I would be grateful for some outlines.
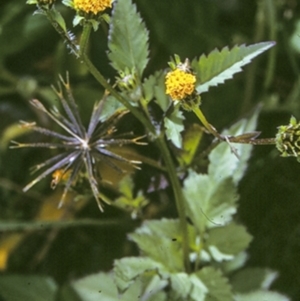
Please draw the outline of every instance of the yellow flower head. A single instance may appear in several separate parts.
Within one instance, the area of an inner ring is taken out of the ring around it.
[[[195,91],[195,87],[196,79],[195,75],[185,71],[181,69],[176,68],[176,69],[167,73],[165,82],[166,88],[166,94],[170,95],[170,97],[174,100],[182,100],[189,96],[191,96]]]
[[[107,8],[111,8],[112,6],[112,0],[74,0],[73,5],[75,10],[83,13],[96,15],[100,13],[106,9]]]

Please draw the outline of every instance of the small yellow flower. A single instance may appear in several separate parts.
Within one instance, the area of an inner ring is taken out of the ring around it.
[[[66,182],[69,178],[71,174],[71,170],[66,170],[66,171],[63,169],[56,169],[52,174],[52,178],[51,185],[50,185],[52,189],[55,189],[59,182],[64,181],[62,182]]]
[[[75,10],[83,13],[96,15],[100,13],[106,9],[107,8],[111,8],[112,4],[112,0],[74,0],[73,4]]]
[[[176,68],[176,69],[167,73],[165,82],[166,88],[166,94],[170,95],[170,97],[174,100],[183,100],[187,97],[192,95],[195,91],[195,87],[196,79],[195,75],[180,69]]]

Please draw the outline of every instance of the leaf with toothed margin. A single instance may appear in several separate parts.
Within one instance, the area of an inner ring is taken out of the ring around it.
[[[114,69],[118,71],[128,69],[136,72],[138,77],[141,77],[144,70],[148,62],[148,31],[139,13],[137,12],[136,5],[131,2],[131,0],[118,0],[120,1],[115,1],[110,23],[108,47],[109,49],[108,56]]]
[[[241,67],[251,62],[253,58],[257,56],[275,45],[275,42],[269,41],[271,42],[264,42],[251,45],[247,46],[245,45],[235,46],[231,49],[225,47],[220,51],[217,49],[213,50],[209,55],[201,55],[199,59],[194,59],[191,65],[195,73],[197,78],[197,82],[196,87],[198,93],[208,92],[210,86],[216,86],[225,82],[225,80],[232,78],[234,74],[242,71]]]

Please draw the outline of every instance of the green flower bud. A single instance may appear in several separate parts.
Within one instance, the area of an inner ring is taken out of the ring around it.
[[[294,116],[292,116],[288,125],[279,126],[278,128],[278,132],[275,139],[276,141],[276,145],[277,149],[281,152],[281,156],[283,157],[287,157],[291,156],[296,157],[299,162],[300,162],[300,124],[296,119]]]

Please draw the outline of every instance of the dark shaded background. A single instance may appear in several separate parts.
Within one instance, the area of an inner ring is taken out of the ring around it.
[[[274,137],[278,125],[287,124],[291,115],[300,118],[300,92],[299,73],[300,55],[291,48],[289,41],[300,19],[300,7],[296,0],[275,1],[267,0],[175,0],[138,0],[137,6],[150,32],[150,62],[146,72],[146,76],[157,70],[166,68],[169,57],[175,53],[191,59],[214,49],[244,43],[249,44],[261,41],[274,40],[278,43],[273,51],[274,61],[269,65],[270,51],[256,59],[253,64],[224,85],[212,89],[203,95],[203,110],[212,124],[219,129],[228,126],[248,112],[258,103],[264,103],[258,128],[262,133],[261,137]],[[41,15],[32,16],[34,6],[25,5],[24,0],[0,1],[0,128],[1,132],[0,167],[0,220],[33,220],[50,193],[49,182],[44,181],[36,186],[31,194],[22,194],[20,190],[31,178],[29,168],[50,154],[46,151],[28,149],[20,150],[9,150],[5,139],[8,127],[21,120],[37,120],[47,127],[49,121],[38,115],[29,105],[29,100],[34,96],[49,105],[55,103],[49,87],[57,81],[58,74],[69,70],[73,87],[84,119],[88,117],[93,103],[101,93],[101,89],[80,63],[69,54],[59,36]],[[286,294],[294,300],[300,300],[300,166],[294,158],[282,159],[273,146],[258,146],[254,149],[247,173],[240,186],[240,198],[239,217],[247,226],[254,239],[249,250],[250,256],[248,265],[267,267],[277,270],[281,274],[272,287]],[[134,228],[134,223],[129,221],[126,226],[73,228],[68,230],[29,232],[9,254],[8,266],[2,273],[41,273],[53,276],[60,283],[100,270],[110,270],[114,259],[137,253],[136,248],[126,241],[126,233]],[[113,79],[115,75],[107,60],[105,35],[100,31],[93,34],[90,49],[92,59],[105,75]],[[170,190],[149,194],[153,203],[146,209],[145,218],[175,215],[175,211],[170,199]],[[100,219],[127,219],[129,214],[107,207],[104,214],[100,214],[93,200],[77,213],[77,217],[90,217]],[[138,187],[146,188],[155,171],[146,167],[136,183]],[[73,12],[59,3],[57,6],[71,25]],[[149,146],[144,154],[157,158],[157,151]],[[35,137],[27,136],[23,140],[35,141]],[[187,123],[196,121],[187,114]],[[266,74],[271,75],[271,80],[266,84]],[[75,28],[74,32],[78,34],[81,28]],[[9,235],[3,232],[2,240]]]

